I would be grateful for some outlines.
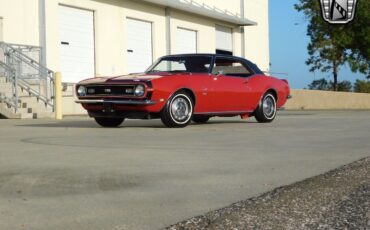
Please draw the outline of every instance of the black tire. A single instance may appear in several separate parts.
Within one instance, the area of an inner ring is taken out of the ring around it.
[[[192,121],[193,119],[193,122],[200,124],[204,124],[208,122],[210,118],[209,116],[193,116]]]
[[[124,118],[108,118],[96,117],[94,118],[95,120],[100,126],[105,127],[109,127],[111,128],[120,126],[124,120]]]
[[[254,114],[257,121],[261,123],[267,123],[271,122],[275,119],[277,110],[276,99],[273,93],[269,92],[267,92],[263,97],[260,102],[259,105]]]
[[[170,128],[182,128],[187,126],[191,121],[193,113],[194,103],[192,98],[187,92],[183,91],[179,91],[172,96],[167,102],[165,106],[162,110],[160,114],[161,119],[164,125]]]

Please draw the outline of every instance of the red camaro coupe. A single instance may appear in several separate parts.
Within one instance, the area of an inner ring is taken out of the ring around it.
[[[244,119],[254,116],[258,122],[270,122],[274,120],[278,108],[282,107],[290,96],[290,89],[287,81],[265,75],[256,65],[245,59],[226,55],[210,54],[188,54],[186,55],[174,55],[162,57],[150,67],[145,73],[107,78],[93,78],[82,81],[76,85],[76,89],[78,97],[77,103],[81,103],[91,117],[95,119],[98,124],[104,127],[117,127],[123,122],[125,118],[144,119],[160,118],[166,127],[185,127],[192,121],[199,123],[205,123],[213,116],[240,116]]]

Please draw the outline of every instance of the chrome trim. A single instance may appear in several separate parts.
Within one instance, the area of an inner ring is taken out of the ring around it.
[[[221,115],[236,114],[244,114],[253,113],[252,109],[251,111],[229,111],[213,112],[208,112],[194,113],[194,115]]]
[[[125,100],[105,100],[101,99],[99,100],[78,100],[74,101],[77,103],[84,104],[93,104],[108,103],[122,105],[153,105],[157,103],[155,101],[147,100],[143,101]]]

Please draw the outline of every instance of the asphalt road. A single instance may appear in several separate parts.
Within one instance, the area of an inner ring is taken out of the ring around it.
[[[256,196],[271,189],[317,175],[370,155],[370,111],[322,112],[281,112],[273,124],[258,124],[252,119],[246,122],[236,118],[218,118],[205,125],[192,125],[184,129],[168,129],[163,127],[160,121],[127,121],[119,129],[106,129],[98,127],[93,120],[86,118],[69,118],[59,122],[52,120],[0,120],[0,229],[42,229],[70,229],[110,229],[114,230],[127,229],[159,229],[200,214],[229,205],[234,202]]]

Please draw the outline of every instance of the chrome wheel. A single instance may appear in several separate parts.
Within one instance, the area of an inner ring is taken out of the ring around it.
[[[179,94],[175,96],[171,102],[170,107],[170,115],[174,122],[178,124],[184,124],[188,122],[191,118],[192,112],[192,104],[190,99],[186,95],[182,94]]]
[[[271,122],[275,119],[277,112],[277,107],[276,98],[270,91],[266,93],[265,94],[260,101],[259,105],[256,110],[255,109],[254,115],[257,121],[261,123],[266,123]]]
[[[275,116],[276,110],[276,103],[274,97],[270,95],[268,95],[264,98],[263,103],[263,111],[264,115],[268,118],[271,118]]]
[[[193,99],[188,92],[182,90],[175,93],[168,101],[165,106],[162,110],[160,114],[161,119],[164,125],[171,128],[179,128],[186,127],[190,122],[192,118],[194,105]]]

